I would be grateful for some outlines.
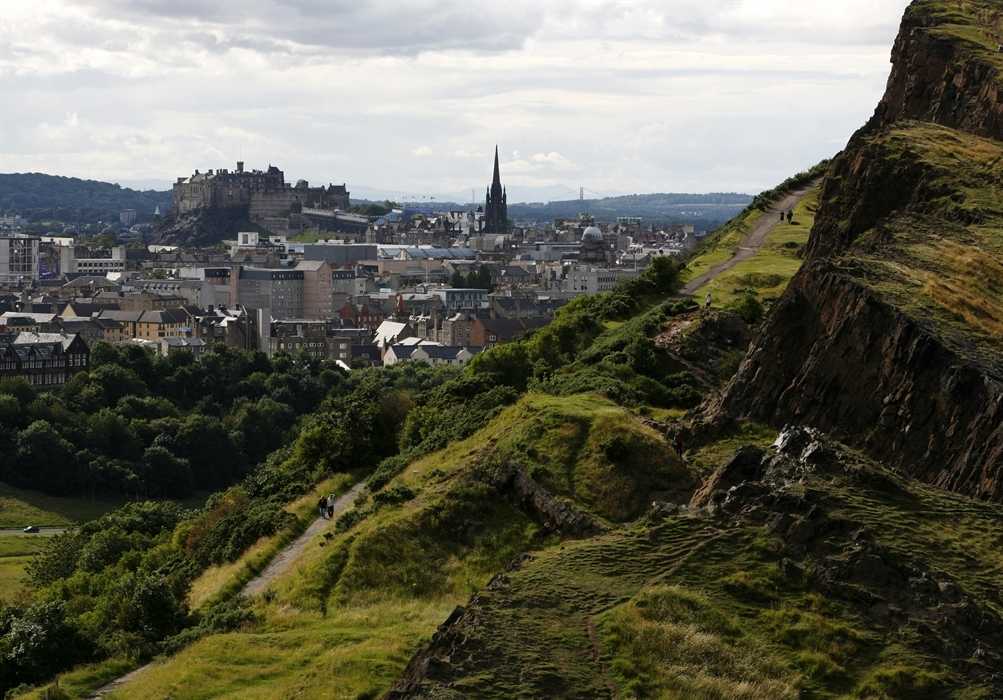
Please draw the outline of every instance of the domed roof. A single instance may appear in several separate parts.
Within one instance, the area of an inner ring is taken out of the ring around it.
[[[590,226],[585,229],[582,236],[582,242],[591,241],[603,242],[603,236],[602,232],[598,227]]]

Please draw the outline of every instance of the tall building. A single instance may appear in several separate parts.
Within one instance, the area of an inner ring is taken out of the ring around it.
[[[36,237],[17,235],[0,236],[0,284],[11,285],[21,283],[30,283],[39,280],[39,249],[40,239]]]
[[[507,213],[507,194],[501,183],[500,174],[498,149],[496,145],[494,165],[493,181],[487,192],[482,231],[486,233],[507,233],[509,229]]]

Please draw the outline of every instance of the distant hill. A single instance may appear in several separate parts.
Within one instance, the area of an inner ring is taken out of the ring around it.
[[[514,220],[543,222],[558,218],[571,218],[586,212],[600,221],[614,221],[618,217],[630,216],[643,218],[646,223],[690,223],[712,227],[729,220],[752,202],[751,195],[732,193],[690,194],[676,193],[655,193],[630,195],[588,200],[553,201],[548,203],[513,204],[509,206],[509,217]]]
[[[33,221],[51,219],[72,222],[90,223],[117,219],[119,212],[126,209],[136,209],[139,221],[150,220],[158,205],[164,213],[171,204],[171,193],[167,191],[138,191],[121,187],[117,184],[37,173],[18,173],[14,174],[0,174],[0,211],[15,212]]]
[[[754,201],[751,195],[736,193],[686,194],[682,193],[655,193],[611,197],[596,199],[556,201],[535,203],[515,203],[509,205],[509,218],[516,222],[544,224],[559,218],[573,218],[582,213],[590,214],[602,222],[614,222],[616,218],[626,216],[641,217],[647,223],[691,223],[700,228],[711,229],[729,220]],[[446,210],[468,211],[473,204],[443,201],[404,203],[406,209],[431,213]],[[366,204],[365,200],[353,200],[353,204]]]

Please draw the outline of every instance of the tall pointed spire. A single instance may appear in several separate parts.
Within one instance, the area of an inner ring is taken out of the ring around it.
[[[494,166],[493,181],[487,192],[484,211],[483,231],[490,233],[508,233],[507,207],[507,194],[501,183],[499,156],[499,149],[496,144]]]

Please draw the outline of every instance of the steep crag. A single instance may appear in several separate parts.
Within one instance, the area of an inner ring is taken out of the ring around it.
[[[816,426],[929,483],[979,497],[1003,500],[1003,363],[1000,340],[1003,323],[1003,157],[998,80],[994,39],[1000,16],[988,3],[921,1],[909,8],[893,55],[894,67],[887,92],[873,119],[834,161],[822,190],[820,208],[807,250],[807,262],[774,309],[737,374],[709,411],[715,421],[752,417],[779,427],[792,422]]]

